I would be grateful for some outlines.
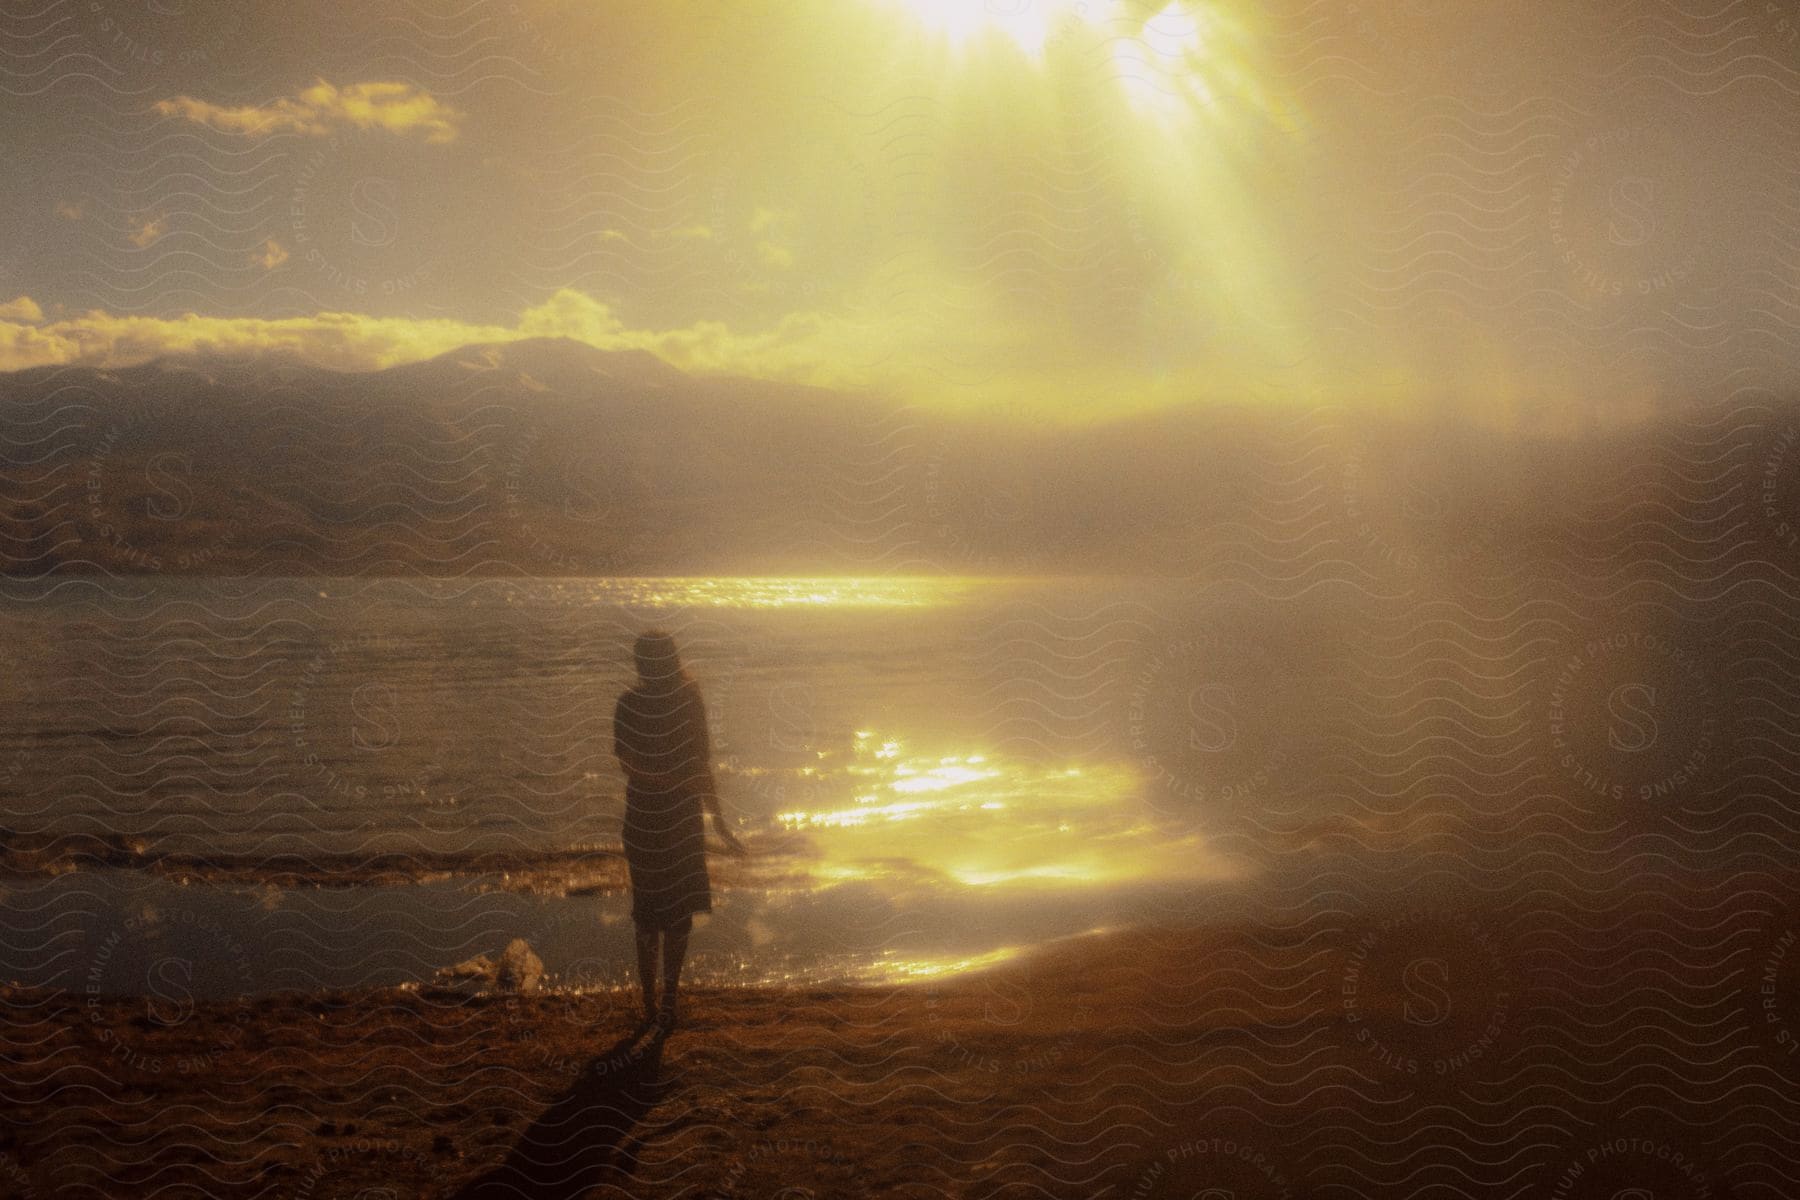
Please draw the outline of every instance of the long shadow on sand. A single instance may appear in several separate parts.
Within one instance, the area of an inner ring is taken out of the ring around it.
[[[551,1200],[580,1197],[599,1183],[622,1183],[635,1170],[635,1147],[624,1146],[627,1136],[654,1104],[658,1091],[663,1038],[660,1034],[640,1043],[641,1027],[587,1063],[571,1087],[555,1100],[522,1135],[501,1165],[455,1192],[454,1200]]]

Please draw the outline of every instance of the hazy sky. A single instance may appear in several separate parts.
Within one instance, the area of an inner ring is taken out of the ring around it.
[[[636,4],[523,0],[295,5],[156,0],[57,0],[0,14],[0,231],[0,368],[66,361],[124,362],[172,349],[287,345],[335,366],[392,364],[477,340],[550,333],[654,350],[679,366],[873,390],[905,399],[1047,416],[1216,400],[1345,399],[1559,419],[1791,381],[1800,305],[1800,32],[1777,4],[1463,2],[1136,3],[1104,0],[806,0]]]

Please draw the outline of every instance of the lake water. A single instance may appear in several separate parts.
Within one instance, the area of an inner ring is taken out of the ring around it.
[[[1758,843],[1710,836],[1722,809],[1783,829],[1786,809],[1758,798],[1770,761],[1758,723],[1774,657],[1719,634],[1768,627],[1760,594],[1678,615],[1664,605],[1466,596],[1451,600],[1297,579],[1284,597],[1195,580],[887,578],[862,579],[130,580],[7,581],[0,613],[9,662],[0,711],[0,977],[43,986],[198,994],[403,983],[523,936],[565,987],[616,985],[627,978],[631,939],[617,843],[624,804],[609,724],[638,630],[671,628],[706,696],[722,802],[754,854],[711,858],[716,910],[696,928],[692,972],[701,981],[925,979],[1001,960],[1037,943],[1131,922],[1331,913],[1378,905],[1536,907],[1551,894],[1590,898],[1618,885],[1621,853],[1703,889],[1757,867]],[[55,832],[105,837],[100,855],[41,854],[43,837]]]
[[[1244,739],[1233,710],[1269,648],[1240,646],[1228,664],[1219,631],[1184,628],[1178,587],[1150,580],[763,579],[685,580],[122,580],[10,586],[3,633],[13,650],[0,734],[0,801],[7,830],[121,836],[157,868],[19,869],[7,884],[0,969],[22,983],[132,991],[156,987],[157,963],[178,962],[198,993],[403,982],[523,935],[567,986],[620,982],[629,958],[628,898],[618,891],[622,781],[609,743],[612,702],[629,683],[631,638],[652,623],[672,629],[706,697],[723,804],[755,853],[745,861],[712,856],[716,910],[696,934],[694,972],[701,980],[922,978],[1154,911],[1161,896],[1240,876],[1246,865],[1213,849],[1205,826],[1274,786],[1259,738]],[[355,869],[380,853],[382,871]]]

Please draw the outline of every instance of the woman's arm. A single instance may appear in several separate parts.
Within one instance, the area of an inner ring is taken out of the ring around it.
[[[713,827],[720,839],[731,852],[738,855],[746,854],[747,850],[728,825],[724,816],[719,796],[709,770],[706,778],[706,782],[702,795],[703,810],[711,813],[713,820]]]
[[[710,760],[710,738],[703,700],[696,696],[696,707],[691,734],[692,763],[700,780],[700,792],[703,811],[712,814],[714,830],[730,852],[740,856],[747,852],[726,822]]]

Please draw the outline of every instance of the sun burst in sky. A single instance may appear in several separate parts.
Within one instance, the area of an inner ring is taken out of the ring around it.
[[[1017,77],[1022,64],[1036,87],[1052,91],[1093,78],[1096,61],[1121,102],[1112,132],[1123,139],[1140,138],[1144,153],[1161,160],[1171,152],[1168,139],[1177,139],[1179,154],[1206,154],[1205,146],[1255,145],[1265,152],[1280,152],[1276,142],[1293,137],[1301,123],[1297,107],[1271,89],[1257,60],[1258,39],[1240,9],[1204,0],[874,0],[876,7],[922,34],[924,52],[938,70],[954,70],[959,78]]]
[[[949,42],[953,48],[963,49],[990,37],[1005,38],[1032,57],[1041,57],[1054,37],[1077,26],[1098,24],[1109,5],[1099,0],[889,0],[910,12],[927,30]]]

